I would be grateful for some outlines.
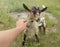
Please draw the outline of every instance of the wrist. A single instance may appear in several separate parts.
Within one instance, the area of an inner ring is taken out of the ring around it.
[[[24,28],[22,27],[16,27],[15,30],[19,32],[25,31],[24,30]]]

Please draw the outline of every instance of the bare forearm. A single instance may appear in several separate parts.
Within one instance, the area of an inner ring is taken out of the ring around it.
[[[23,30],[23,29],[17,27],[17,28],[12,29],[3,31],[0,31],[0,47],[6,47],[4,46],[9,47],[15,39]]]
[[[18,20],[16,24],[16,28],[11,29],[2,31],[0,31],[0,47],[10,47],[13,42],[20,33],[25,29],[26,29],[27,22],[26,22],[23,20]]]

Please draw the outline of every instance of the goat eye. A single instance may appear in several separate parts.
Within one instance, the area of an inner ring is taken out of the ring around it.
[[[32,11],[34,15],[35,13],[36,15],[36,11]]]

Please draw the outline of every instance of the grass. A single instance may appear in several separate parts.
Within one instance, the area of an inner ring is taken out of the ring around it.
[[[43,4],[47,6],[48,7],[47,12],[51,13],[52,14],[56,17],[59,22],[60,19],[60,0],[0,0],[0,22],[4,23],[3,26],[0,27],[0,31],[1,30],[9,29],[15,27],[15,25],[16,19],[13,18],[9,16],[9,13],[14,12],[18,12],[25,11],[25,10],[22,5],[24,3],[30,8],[34,5],[39,6],[41,9]],[[56,28],[58,29],[56,33],[53,33],[53,32],[47,35],[44,35],[40,34],[40,43],[36,42],[32,42],[29,40],[27,40],[27,43],[25,47],[60,47],[60,23],[59,25],[60,21],[57,25]],[[19,35],[13,44],[12,47],[22,47],[21,44],[21,42],[23,38],[23,32],[20,36]],[[49,20],[51,19],[46,18],[47,22],[47,25],[50,29],[54,23],[52,22],[54,21]]]

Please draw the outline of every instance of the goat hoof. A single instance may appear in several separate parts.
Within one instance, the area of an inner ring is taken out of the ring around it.
[[[23,47],[25,45],[25,41],[23,41],[22,44]]]

